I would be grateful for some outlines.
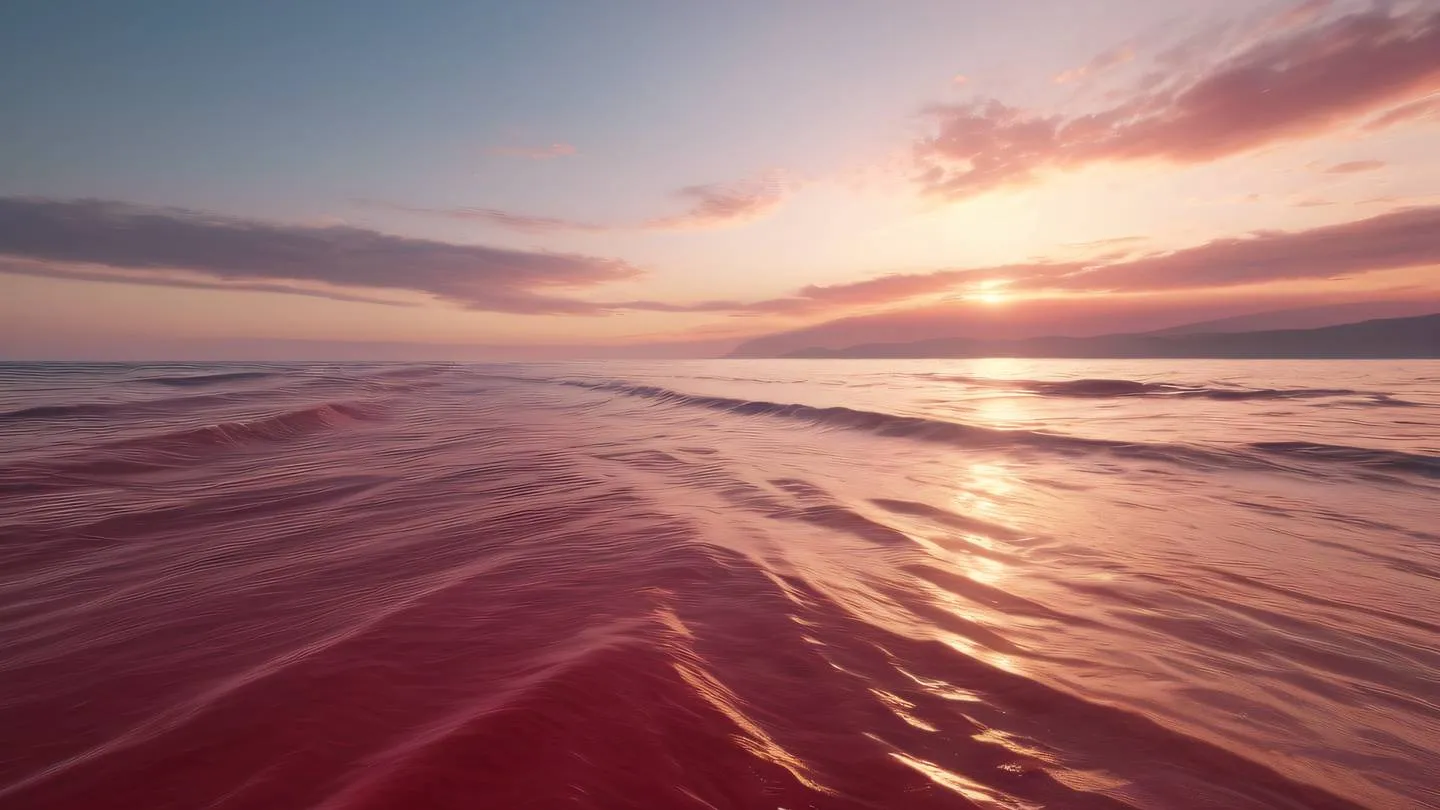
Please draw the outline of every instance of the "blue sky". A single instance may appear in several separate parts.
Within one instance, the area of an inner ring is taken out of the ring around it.
[[[952,74],[984,71],[999,85],[1018,80],[1015,54],[1046,54],[1041,72],[1087,59],[1092,45],[1068,36],[1065,16],[1095,27],[1094,15],[1071,3],[939,2],[913,5],[905,14],[878,13],[874,1],[825,3],[321,2],[300,3],[49,2],[12,5],[0,37],[6,80],[1,98],[13,121],[2,175],[6,191],[110,198],[221,209],[243,214],[336,215],[337,195],[463,204],[485,196],[585,216],[595,193],[628,211],[654,210],[657,196],[679,186],[780,166],[806,173],[832,170],[895,133],[924,101],[947,99]],[[487,145],[573,143],[586,159],[542,166],[483,159]],[[1110,18],[1132,20],[1152,3],[1108,5]],[[1031,18],[1048,22],[1019,41],[994,36],[995,29],[1026,29]],[[823,131],[822,140],[795,136]]]

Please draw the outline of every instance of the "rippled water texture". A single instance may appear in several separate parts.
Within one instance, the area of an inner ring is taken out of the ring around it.
[[[5,365],[0,371],[0,803],[5,809],[384,808],[1402,808],[1440,805],[1440,363],[723,361],[670,364],[183,366]]]

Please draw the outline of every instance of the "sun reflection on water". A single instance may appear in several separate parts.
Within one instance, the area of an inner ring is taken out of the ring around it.
[[[898,761],[922,774],[936,784],[952,791],[977,804],[985,806],[1028,809],[1035,806],[1006,799],[997,792],[968,778],[928,761],[899,752],[889,754]]]

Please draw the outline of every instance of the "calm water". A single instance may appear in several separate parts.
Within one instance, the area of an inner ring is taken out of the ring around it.
[[[1440,362],[717,361],[667,364],[181,366],[0,366],[0,808],[789,808],[1408,808],[1440,805]]]

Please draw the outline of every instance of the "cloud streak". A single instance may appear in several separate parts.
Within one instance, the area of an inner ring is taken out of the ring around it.
[[[542,234],[566,231],[593,232],[617,230],[618,227],[561,218],[526,215],[493,208],[428,208],[386,203],[363,202],[364,205],[454,221],[492,224],[520,232]]]
[[[386,294],[420,293],[476,310],[522,314],[597,315],[625,311],[795,317],[888,306],[921,298],[965,293],[990,283],[1021,294],[1156,292],[1233,287],[1280,281],[1336,279],[1385,270],[1440,265],[1440,206],[1412,207],[1361,220],[1296,232],[1259,232],[1169,252],[1135,256],[1120,253],[1104,258],[890,274],[848,283],[805,286],[786,296],[749,301],[725,300],[678,302],[643,300],[603,301],[572,297],[574,291],[635,278],[640,271],[622,262],[577,255],[518,251],[407,238],[357,228],[284,225],[213,216],[177,209],[152,209],[114,202],[0,198],[0,272],[85,281],[105,281],[188,288],[286,293],[372,303],[409,303],[385,298]]]
[[[845,284],[804,287],[791,296],[745,303],[710,302],[682,307],[677,311],[730,311],[740,313],[809,314],[894,304],[922,297],[977,290],[983,282],[1002,283],[1007,291],[1033,293],[1133,293],[1215,289],[1282,281],[1335,279],[1374,272],[1440,264],[1440,206],[1401,210],[1362,220],[1296,232],[1261,232],[1243,237],[1220,239],[1177,251],[1103,261],[1040,262],[979,268],[944,269],[926,273],[892,274]]]
[[[1246,237],[1215,240],[1196,247],[1131,260],[1054,278],[1033,280],[1031,286],[1074,291],[1156,291],[1235,286],[1280,281],[1339,278],[1386,270],[1440,265],[1440,205],[1397,211],[1362,220],[1297,232],[1263,232]]]
[[[1364,129],[1372,131],[1386,129],[1406,122],[1425,120],[1440,119],[1440,91],[1429,97],[1393,108],[1366,123]]]
[[[769,214],[783,204],[790,192],[791,187],[780,174],[771,174],[759,179],[726,184],[708,184],[689,186],[675,192],[676,197],[686,203],[684,210],[676,214],[653,218],[636,223],[604,224],[589,221],[523,214],[494,208],[425,208],[383,203],[368,203],[400,211],[459,221],[484,223],[526,233],[693,230],[720,227],[748,222]]]
[[[1135,56],[1135,50],[1133,46],[1127,43],[1097,55],[1084,65],[1064,72],[1054,77],[1053,81],[1058,84],[1063,84],[1079,82],[1108,71],[1132,61]]]
[[[0,197],[0,256],[31,263],[30,273],[75,278],[82,273],[101,273],[114,280],[186,286],[211,284],[267,291],[354,298],[358,293],[422,293],[478,310],[530,314],[595,314],[606,311],[602,306],[556,293],[635,278],[641,271],[621,261],[570,254],[521,251],[402,237],[359,228],[286,225],[210,215],[181,209],[151,209],[124,203],[87,200],[70,201]],[[51,268],[36,271],[34,262]]]
[[[1432,6],[1389,12],[1385,6],[1300,27],[1280,26],[1232,56],[1188,72],[1175,81],[1144,80],[1106,109],[1077,116],[1043,115],[991,100],[933,107],[926,112],[934,133],[917,143],[915,153],[922,170],[916,179],[924,193],[949,199],[962,199],[1004,187],[1033,183],[1046,171],[1071,169],[1094,163],[1155,160],[1183,163],[1209,162],[1287,140],[1310,137],[1382,113],[1369,125],[1387,125],[1429,113],[1421,98],[1440,89],[1440,13]]]
[[[1386,161],[1374,160],[1359,160],[1339,163],[1325,169],[1323,173],[1332,174],[1349,174],[1373,171],[1387,166]]]
[[[188,289],[214,290],[232,292],[259,292],[306,296],[344,302],[376,304],[391,306],[412,307],[415,303],[328,289],[307,287],[294,284],[255,282],[227,282],[207,279],[180,272],[131,271],[91,265],[68,265],[24,260],[0,259],[0,273],[77,281],[103,282]]]
[[[690,204],[682,214],[648,220],[642,227],[646,229],[667,230],[705,228],[753,220],[769,213],[778,208],[787,195],[787,188],[781,177],[774,175],[757,180],[733,184],[711,184],[686,187],[677,192],[677,196]]]

